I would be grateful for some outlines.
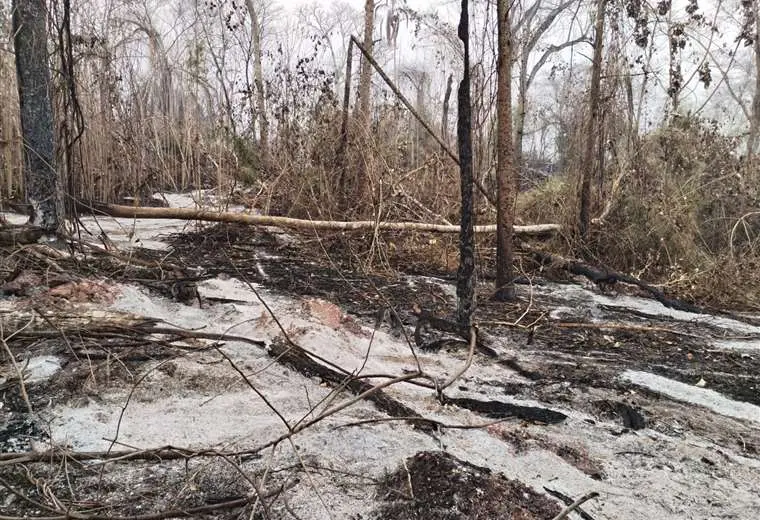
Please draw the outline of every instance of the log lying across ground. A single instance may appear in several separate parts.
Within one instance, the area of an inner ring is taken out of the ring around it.
[[[227,212],[221,212],[189,208],[163,208],[115,205],[111,204],[79,202],[80,210],[116,217],[129,218],[173,219],[236,223],[297,229],[352,230],[412,231],[446,233],[459,233],[459,226],[412,222],[339,221],[305,220],[286,217]],[[515,235],[537,237],[548,236],[560,231],[561,226],[557,224],[540,224],[536,225],[514,226]],[[476,233],[494,233],[497,225],[481,225],[474,228]]]
[[[43,235],[44,231],[39,227],[23,225],[5,226],[0,225],[0,246],[14,246],[32,244],[37,242]]]
[[[573,274],[583,276],[598,284],[612,284],[621,282],[637,286],[648,293],[666,307],[686,312],[702,314],[708,311],[697,306],[665,295],[663,291],[632,276],[612,270],[598,267],[574,260],[567,259],[540,251],[531,251],[531,257],[542,266],[550,265],[556,268],[563,269]]]

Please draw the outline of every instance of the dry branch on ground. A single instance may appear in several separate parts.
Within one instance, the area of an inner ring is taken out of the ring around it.
[[[81,209],[115,217],[128,218],[176,219],[236,223],[265,226],[273,226],[296,229],[349,230],[414,231],[422,232],[459,233],[459,226],[414,222],[339,221],[304,220],[286,217],[265,215],[254,215],[242,213],[222,212],[185,208],[162,208],[125,206],[109,204],[81,203]],[[537,225],[514,226],[514,234],[524,236],[545,236],[554,234],[561,230],[560,224],[535,224]],[[496,231],[496,225],[481,225],[474,228],[476,233],[492,233]]]

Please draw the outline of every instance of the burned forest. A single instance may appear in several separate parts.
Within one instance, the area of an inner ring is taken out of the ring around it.
[[[760,1],[508,0],[112,0],[0,0],[0,520],[327,519],[376,520],[751,519],[760,511],[760,139]]]

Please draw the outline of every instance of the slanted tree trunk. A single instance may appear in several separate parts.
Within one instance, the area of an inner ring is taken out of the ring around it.
[[[372,66],[367,58],[362,55],[359,84],[359,118],[362,130],[367,133],[369,133],[371,104],[371,86]],[[375,0],[365,0],[363,47],[370,56],[373,54],[374,46],[374,41],[373,37],[374,29]]]
[[[31,207],[30,223],[53,233],[58,227],[57,194],[57,177],[54,150],[54,125],[51,98],[51,86],[47,47],[47,13],[45,0],[13,0],[13,25],[20,108],[20,116],[23,140],[24,178],[26,197]]]
[[[254,77],[254,84],[256,91],[256,111],[259,124],[260,136],[260,148],[261,158],[266,162],[268,152],[269,128],[266,109],[262,64],[261,29],[261,24],[253,0],[246,0],[246,5],[251,23],[251,41],[253,57]]]
[[[579,233],[581,240],[584,244],[587,242],[590,225],[591,187],[591,178],[594,171],[594,156],[593,151],[597,136],[597,127],[601,88],[601,77],[604,23],[607,0],[598,0],[595,26],[591,84],[589,92],[589,112],[586,130],[586,139],[582,162],[580,166],[580,190]]]
[[[511,89],[512,41],[509,0],[498,0],[497,5],[498,48],[497,68],[497,232],[496,289],[495,298],[502,301],[514,299],[515,293],[513,279],[513,230],[515,201],[517,188],[517,178],[514,160],[514,150],[512,138],[512,112]]]
[[[468,0],[461,0],[461,15],[457,33],[464,45],[464,72],[458,91],[458,110],[457,133],[460,166],[461,198],[460,247],[460,260],[457,276],[457,322],[463,334],[470,329],[475,308],[475,269],[474,246],[474,213],[473,190],[471,95],[470,90],[469,28]]]

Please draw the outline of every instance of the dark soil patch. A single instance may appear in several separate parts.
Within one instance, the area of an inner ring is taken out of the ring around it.
[[[569,354],[581,361],[576,367],[563,365],[562,376],[576,382],[590,376],[589,386],[610,387],[617,384],[614,379],[605,381],[609,374],[597,378],[588,371],[595,365],[618,373],[626,369],[639,370],[655,373],[692,385],[704,378],[709,387],[735,399],[760,405],[760,355],[728,350],[718,350],[709,344],[705,339],[660,331],[635,330],[573,329],[568,330],[554,327],[550,323],[537,332],[535,343],[525,349],[538,353],[559,352]]]
[[[443,452],[421,452],[407,459],[404,466],[388,476],[379,488],[378,496],[384,503],[371,517],[377,520],[489,520],[499,518],[509,518],[523,520],[551,519],[561,511],[557,503],[520,482],[506,478],[503,474],[494,474],[491,470],[473,465]]]

